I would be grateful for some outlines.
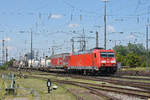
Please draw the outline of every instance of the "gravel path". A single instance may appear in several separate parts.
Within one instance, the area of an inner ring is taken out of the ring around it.
[[[7,99],[8,100],[28,100],[28,98],[22,97],[17,97],[19,98],[15,98]]]

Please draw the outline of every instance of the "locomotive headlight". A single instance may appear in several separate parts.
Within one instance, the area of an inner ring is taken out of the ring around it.
[[[116,61],[114,60],[112,61],[110,62],[112,63],[116,63]]]
[[[106,61],[104,60],[102,60],[101,63],[106,63]]]

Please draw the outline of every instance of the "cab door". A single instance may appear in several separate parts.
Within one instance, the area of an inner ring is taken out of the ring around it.
[[[97,53],[93,53],[93,60],[92,58],[93,62],[93,66],[95,66],[96,68],[97,64],[97,57],[98,59]]]

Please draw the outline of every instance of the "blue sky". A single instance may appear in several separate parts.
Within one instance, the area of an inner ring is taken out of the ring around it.
[[[80,36],[82,32],[83,28],[84,28],[86,36],[95,37],[95,30],[99,32],[99,43],[100,47],[103,47],[104,35],[103,36],[104,30],[104,23],[103,18],[104,12],[104,3],[100,0],[0,0],[0,40],[6,39],[6,45],[9,49],[9,53],[11,57],[13,56],[17,57],[19,55],[19,51],[23,55],[24,52],[28,52],[30,49],[30,32],[32,28],[33,34],[33,48],[39,51],[41,55],[43,51],[49,55],[51,54],[48,51],[51,46],[56,46],[57,48],[56,53],[67,52],[71,52],[71,44],[70,40],[72,36],[73,37]],[[129,41],[133,43],[136,38],[136,43],[143,43],[145,46],[145,25],[147,24],[147,20],[150,16],[146,13],[150,12],[150,0],[110,0],[107,4],[107,49],[114,47],[114,42],[116,39],[118,44],[126,45]],[[88,42],[87,49],[93,48],[95,45],[95,39],[87,39]],[[76,47],[76,52],[79,47],[79,43],[75,43]],[[72,31],[76,31],[76,34],[71,33]],[[120,32],[125,32],[122,34],[118,33]],[[92,30],[94,33],[90,33]],[[96,26],[101,26],[99,27]]]

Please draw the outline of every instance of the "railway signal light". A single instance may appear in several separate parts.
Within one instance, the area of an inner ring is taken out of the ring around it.
[[[50,93],[51,82],[49,78],[47,81],[48,93]]]

